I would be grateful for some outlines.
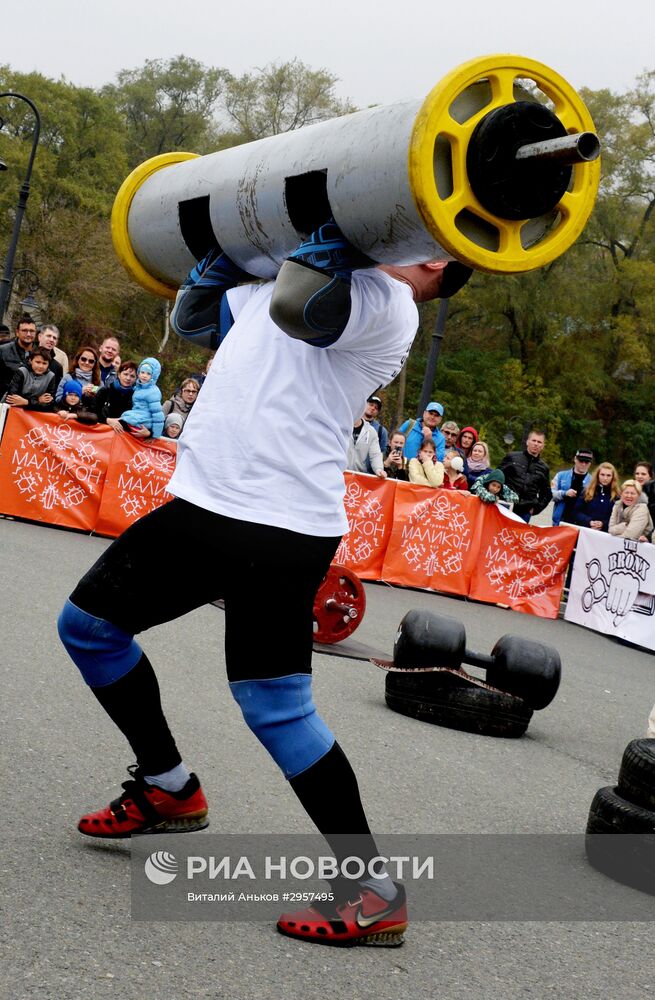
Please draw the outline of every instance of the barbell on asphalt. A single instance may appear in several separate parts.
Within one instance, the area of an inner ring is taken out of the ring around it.
[[[479,653],[466,647],[465,626],[456,619],[423,610],[415,609],[408,612],[401,621],[394,645],[393,670],[417,671],[441,668],[457,670],[465,663],[486,669],[486,683],[495,688],[521,698],[534,710],[543,709],[555,698],[561,678],[561,661],[558,651],[552,646],[519,636],[504,635],[495,644],[490,654]]]

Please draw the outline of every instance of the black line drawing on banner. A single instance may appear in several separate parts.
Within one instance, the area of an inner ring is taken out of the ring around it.
[[[591,559],[586,568],[589,585],[582,593],[581,601],[583,610],[587,613],[591,611],[594,605],[604,600],[606,609],[615,616],[613,624],[615,628],[630,611],[651,616],[655,614],[655,595],[640,593],[640,584],[645,580],[651,564],[637,552],[637,542],[632,540],[624,540],[624,550],[608,554],[606,572],[598,558]]]

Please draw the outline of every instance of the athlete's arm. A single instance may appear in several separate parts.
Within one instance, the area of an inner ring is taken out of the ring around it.
[[[219,347],[234,321],[225,292],[239,283],[247,280],[251,277],[231,260],[228,255],[215,248],[193,268],[178,293],[170,320],[171,326],[176,333],[195,344],[215,350]]]
[[[270,306],[270,316],[279,327],[292,338],[302,340],[316,347],[328,347],[340,337],[347,325],[351,309],[351,282],[353,270],[375,266],[373,261],[350,244],[343,235],[334,220],[330,219],[297,248],[283,264],[277,276]]]

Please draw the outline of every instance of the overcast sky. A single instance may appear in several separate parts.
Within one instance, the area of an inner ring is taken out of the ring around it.
[[[493,53],[514,52],[545,62],[574,85],[623,91],[632,85],[638,72],[655,68],[655,2],[648,0],[564,0],[536,3],[525,0],[462,0],[448,4],[438,0],[299,0],[184,0],[6,0],[0,20],[0,61],[20,71],[38,70],[54,79],[64,76],[75,84],[97,86],[113,80],[118,69],[141,66],[147,58],[168,58],[181,53],[207,64],[227,68],[236,74],[277,61],[299,58],[313,68],[326,68],[339,77],[338,94],[360,106],[425,96],[444,74],[467,59]]]

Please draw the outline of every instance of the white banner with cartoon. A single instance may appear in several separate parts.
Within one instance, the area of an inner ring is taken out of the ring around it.
[[[591,529],[580,529],[565,619],[611,636],[621,638],[655,651],[655,545],[617,538]]]

